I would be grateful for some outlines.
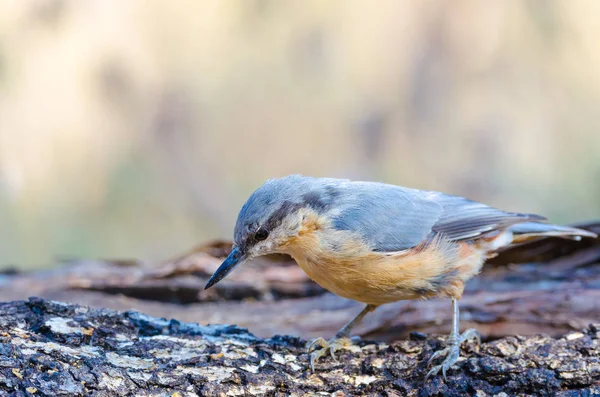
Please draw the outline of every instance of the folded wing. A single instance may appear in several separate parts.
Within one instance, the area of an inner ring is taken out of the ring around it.
[[[465,198],[436,192],[409,189],[391,185],[362,182],[353,182],[352,195],[342,195],[349,198],[340,212],[333,217],[333,224],[336,229],[356,232],[377,252],[393,252],[405,250],[416,246],[427,240],[439,235],[446,239],[455,241],[473,239],[490,232],[503,229],[518,223],[545,220],[540,216],[536,215],[506,212]]]

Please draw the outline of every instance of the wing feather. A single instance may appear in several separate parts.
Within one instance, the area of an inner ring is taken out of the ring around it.
[[[455,241],[472,239],[492,231],[502,229],[521,222],[538,221],[546,219],[537,215],[506,212],[462,197],[449,195],[437,192],[425,191],[378,183],[364,182],[346,182],[335,187],[340,193],[343,200],[338,203],[337,212],[333,217],[333,224],[336,229],[353,231],[360,234],[365,241],[369,243],[374,251],[383,252],[393,252],[412,248],[427,240],[440,235],[446,239]]]
[[[442,215],[432,228],[432,233],[441,234],[446,238],[452,240],[459,240],[470,239],[495,230],[500,230],[517,223],[533,221],[541,221],[546,219],[538,215],[520,213],[506,212],[462,197],[449,195],[438,193],[434,198],[444,209]]]

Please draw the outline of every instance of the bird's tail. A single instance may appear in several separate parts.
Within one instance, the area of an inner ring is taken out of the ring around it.
[[[593,238],[597,238],[598,234],[585,230],[572,227],[563,226],[534,222],[525,222],[512,225],[509,229],[513,234],[513,244],[517,244],[531,241],[546,237],[556,237],[580,241],[583,237]]]

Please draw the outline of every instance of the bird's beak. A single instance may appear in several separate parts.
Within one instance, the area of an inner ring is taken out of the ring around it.
[[[241,251],[238,247],[234,247],[228,256],[220,266],[215,272],[209,280],[204,289],[208,289],[220,281],[230,273],[235,267],[244,262],[247,258],[246,254]]]

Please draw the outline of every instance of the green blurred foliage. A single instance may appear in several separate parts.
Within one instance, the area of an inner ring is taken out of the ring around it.
[[[505,209],[541,213],[560,223],[597,217],[600,212],[600,46],[600,3],[590,1],[383,1],[195,1],[39,0],[17,2],[3,1],[0,16],[0,263],[27,267],[52,265],[58,255],[93,257],[132,257],[158,261],[205,239],[230,236],[237,213],[248,194],[266,179],[291,173],[369,179],[465,195]]]

